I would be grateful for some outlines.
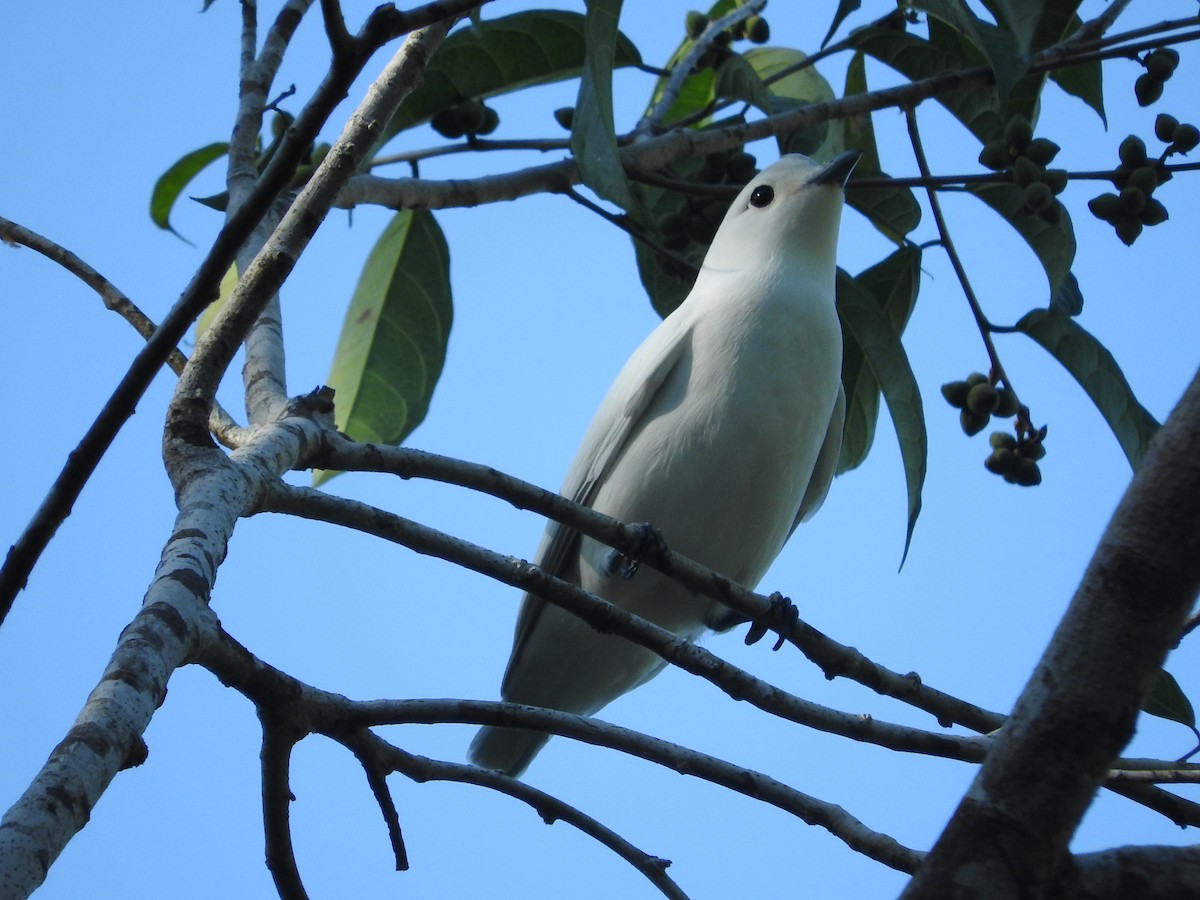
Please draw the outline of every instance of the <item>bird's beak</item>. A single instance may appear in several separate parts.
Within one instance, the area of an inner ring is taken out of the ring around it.
[[[861,150],[854,149],[844,151],[832,160],[811,179],[809,185],[835,185],[842,188],[847,181],[853,169],[863,154]]]

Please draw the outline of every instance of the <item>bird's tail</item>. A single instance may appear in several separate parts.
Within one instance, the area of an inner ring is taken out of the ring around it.
[[[527,767],[549,738],[549,734],[525,729],[485,726],[477,734],[470,745],[469,756],[473,764],[487,769],[498,770],[512,777],[518,777]]]

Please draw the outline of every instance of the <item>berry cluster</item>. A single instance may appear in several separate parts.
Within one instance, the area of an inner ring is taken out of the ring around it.
[[[974,372],[965,379],[944,384],[941,389],[943,396],[951,406],[960,410],[960,426],[969,437],[984,430],[992,417],[1009,418],[1020,412],[1020,404],[1014,391],[1006,385],[999,389],[985,374]],[[1047,430],[1044,425],[1040,430],[1023,434],[1019,438],[1008,432],[993,432],[989,439],[992,451],[983,464],[988,471],[1001,476],[1009,483],[1025,486],[1034,486],[1041,483],[1042,477],[1037,463],[1046,453],[1043,443]],[[1019,419],[1018,431],[1028,432]]]
[[[1006,125],[1003,136],[987,142],[980,153],[979,162],[990,170],[1010,172],[1014,183],[1023,189],[1023,200],[1026,211],[1037,215],[1050,224],[1058,223],[1062,211],[1054,197],[1064,190],[1068,182],[1068,175],[1065,170],[1044,168],[1054,160],[1060,149],[1059,145],[1046,138],[1034,138],[1032,125],[1023,115],[1017,114]]]
[[[1147,107],[1154,103],[1162,96],[1164,84],[1173,74],[1180,60],[1180,54],[1175,49],[1159,47],[1149,52],[1141,61],[1146,70],[1136,79],[1134,87],[1136,98],[1140,106]]]
[[[1131,245],[1146,227],[1160,224],[1169,218],[1167,208],[1152,195],[1156,188],[1172,178],[1162,161],[1176,152],[1185,154],[1200,144],[1200,129],[1188,123],[1181,123],[1173,116],[1163,113],[1157,116],[1154,128],[1156,137],[1167,145],[1159,158],[1150,159],[1144,140],[1135,135],[1128,135],[1119,146],[1120,164],[1113,174],[1112,183],[1119,193],[1106,192],[1089,201],[1089,208],[1096,217],[1113,225],[1117,235],[1125,244]]]
[[[1043,426],[1039,431],[1026,437],[1018,438],[1010,433],[997,431],[990,435],[989,440],[992,451],[984,462],[985,467],[992,473],[1002,476],[1006,482],[1023,486],[1035,486],[1041,483],[1042,477],[1037,461],[1044,457],[1046,452],[1043,442],[1047,429]]]
[[[942,395],[951,406],[960,410],[960,425],[966,435],[973,436],[984,429],[993,415],[999,418],[1010,418],[1018,413],[1019,403],[1015,393],[1007,387],[998,388],[982,373],[974,372],[964,380],[948,382],[941,387]]]
[[[760,16],[755,15],[739,22],[716,37],[714,43],[718,46],[727,48],[734,40],[747,39],[754,43],[763,44],[769,40],[770,32],[768,23]],[[710,19],[703,13],[694,10],[688,12],[685,18],[685,31],[689,39],[694,41],[698,39],[710,25]]]
[[[486,135],[492,133],[499,124],[499,115],[495,110],[478,100],[468,99],[442,110],[433,116],[430,123],[432,128],[439,134],[448,139],[456,139],[466,135],[470,137]]]

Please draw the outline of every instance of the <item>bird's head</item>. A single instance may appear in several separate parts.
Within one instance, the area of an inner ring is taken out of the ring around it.
[[[750,265],[765,265],[792,262],[806,269],[828,269],[828,276],[832,277],[836,256],[837,237],[844,198],[843,188],[861,154],[859,150],[847,150],[823,166],[800,154],[785,155],[750,180],[730,206],[705,258],[703,269],[717,271],[739,271]]]

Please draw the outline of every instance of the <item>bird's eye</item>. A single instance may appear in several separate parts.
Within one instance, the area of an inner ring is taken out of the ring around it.
[[[772,187],[768,185],[760,185],[753,190],[749,200],[750,205],[759,208],[764,208],[770,204],[774,198],[774,191]]]

